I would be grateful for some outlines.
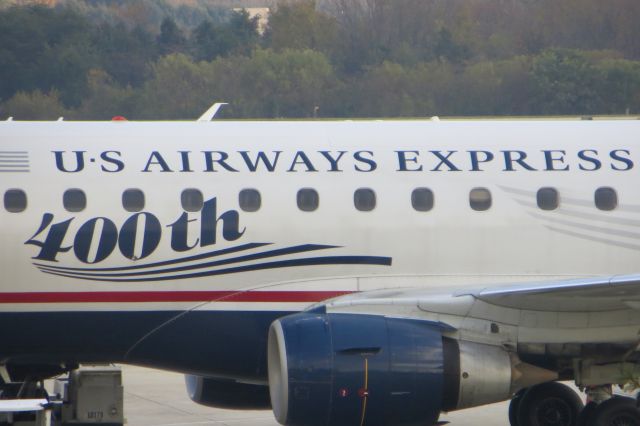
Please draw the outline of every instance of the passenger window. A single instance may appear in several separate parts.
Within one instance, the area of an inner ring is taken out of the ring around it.
[[[184,189],[181,194],[181,204],[183,209],[188,212],[196,212],[201,210],[203,206],[203,196],[200,190],[196,189]]]
[[[433,208],[434,204],[434,195],[431,189],[425,188],[417,188],[412,191],[411,197],[411,201],[413,208],[417,211],[425,212],[429,211]]]
[[[122,203],[125,210],[129,212],[139,212],[143,210],[145,205],[145,197],[143,192],[139,189],[128,189],[123,192],[122,197]]]
[[[489,190],[485,188],[475,188],[470,191],[469,198],[470,207],[476,211],[485,211],[489,209],[492,204],[492,199],[491,194]]]
[[[27,197],[25,192],[19,189],[10,189],[5,192],[4,197],[4,206],[7,211],[13,213],[17,213],[21,212],[25,210],[27,206]]]
[[[540,209],[545,210],[554,210],[558,208],[559,204],[559,197],[558,192],[555,188],[545,187],[539,189],[537,193],[537,204]]]
[[[319,205],[319,196],[316,190],[309,188],[303,188],[298,191],[297,196],[297,205],[300,210],[309,212],[317,209]]]
[[[69,189],[64,192],[63,197],[63,204],[65,209],[70,212],[78,212],[83,211],[86,207],[87,202],[85,193],[79,189]]]
[[[255,189],[242,189],[239,194],[239,205],[242,210],[246,212],[255,212],[259,210],[261,206],[261,195],[259,191]]]
[[[376,206],[376,194],[372,189],[368,188],[359,188],[354,193],[354,204],[357,210],[362,211],[372,211]]]
[[[618,200],[616,191],[610,187],[600,187],[595,192],[595,203],[597,208],[601,210],[608,211],[614,210],[618,204]]]

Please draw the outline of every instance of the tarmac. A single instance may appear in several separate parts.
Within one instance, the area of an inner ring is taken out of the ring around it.
[[[122,366],[124,389],[124,412],[128,426],[185,426],[189,425],[270,426],[278,426],[271,411],[241,411],[209,408],[192,402],[187,395],[183,375],[175,373],[132,366]],[[509,426],[507,415],[509,402],[503,402],[441,415],[440,420],[450,422],[450,426]]]

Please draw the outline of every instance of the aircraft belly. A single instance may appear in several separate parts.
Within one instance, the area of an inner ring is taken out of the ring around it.
[[[262,380],[266,378],[266,341],[268,328],[273,320],[291,312],[263,311],[207,311],[190,312],[172,311],[15,312],[0,312],[0,357],[10,362],[25,363],[66,363],[117,362],[205,375],[220,375]]]

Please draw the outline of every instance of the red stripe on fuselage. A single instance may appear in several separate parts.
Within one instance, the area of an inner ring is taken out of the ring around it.
[[[316,302],[351,293],[347,291],[246,291],[242,292],[234,291],[169,291],[161,292],[38,292],[0,293],[0,304],[13,303],[133,303],[156,302],[285,302]]]

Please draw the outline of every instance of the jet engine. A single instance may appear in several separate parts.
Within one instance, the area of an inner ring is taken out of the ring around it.
[[[243,383],[231,380],[204,377],[193,375],[185,375],[185,380],[188,394],[191,400],[199,404],[211,407],[233,409],[270,409],[269,392],[267,386]]]
[[[344,424],[389,425],[428,425],[436,423],[440,412],[480,405],[508,399],[516,390],[513,386],[521,382],[529,385],[531,381],[523,380],[521,372],[538,374],[541,370],[534,367],[522,369],[523,364],[500,347],[454,340],[442,337],[442,324],[418,320],[390,318],[371,315],[314,313],[308,312],[282,318],[274,322],[270,328],[268,342],[268,364],[269,386],[273,411],[277,420],[283,425],[340,425]],[[548,375],[541,374],[540,381],[550,380]]]

